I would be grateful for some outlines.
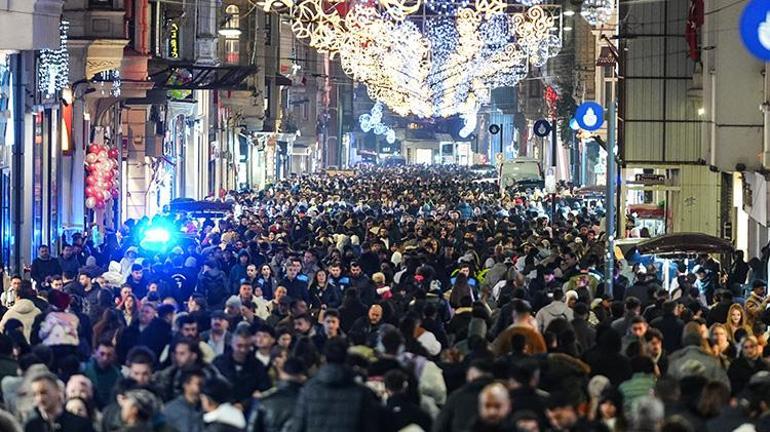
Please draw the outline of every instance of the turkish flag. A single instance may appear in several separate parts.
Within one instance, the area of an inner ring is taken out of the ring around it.
[[[700,53],[698,45],[698,31],[704,22],[704,9],[703,0],[690,0],[690,3],[686,25],[685,37],[689,48],[689,57],[696,61],[700,59]]]

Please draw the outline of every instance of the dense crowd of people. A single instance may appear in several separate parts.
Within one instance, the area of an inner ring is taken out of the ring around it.
[[[663,285],[656,265],[618,256],[612,281],[604,280],[605,242],[600,204],[563,199],[553,208],[536,191],[501,197],[495,185],[477,181],[463,168],[363,168],[353,177],[316,175],[286,180],[261,191],[227,195],[233,210],[215,218],[198,218],[182,212],[127,222],[118,232],[97,236],[74,235],[55,256],[42,245],[26,276],[14,276],[0,297],[0,329],[0,431],[126,431],[231,432],[243,431],[572,431],[770,431],[770,354],[767,325],[770,321],[763,265],[748,264],[738,252],[728,270],[708,254],[679,265],[675,280]],[[174,234],[162,243],[144,241],[148,230],[166,228]]]

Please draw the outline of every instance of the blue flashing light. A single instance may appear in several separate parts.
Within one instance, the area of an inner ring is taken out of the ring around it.
[[[140,246],[145,250],[159,252],[164,252],[174,246],[173,238],[174,236],[172,230],[165,226],[160,226],[156,225],[147,227],[143,232],[141,236]]]

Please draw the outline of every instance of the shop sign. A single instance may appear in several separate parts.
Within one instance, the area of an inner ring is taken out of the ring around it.
[[[179,51],[179,27],[178,23],[174,22],[170,24],[169,33],[168,52],[169,58],[178,59],[180,54]]]
[[[649,185],[664,185],[666,182],[666,176],[661,174],[650,174],[642,173],[635,175],[634,183],[638,184]]]

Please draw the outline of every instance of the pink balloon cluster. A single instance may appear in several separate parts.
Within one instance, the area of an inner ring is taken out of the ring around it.
[[[119,198],[120,194],[117,181],[118,175],[118,164],[117,159],[119,154],[117,149],[92,143],[88,148],[88,152],[85,158],[85,165],[87,173],[85,190],[86,196],[85,206],[89,209],[104,209],[108,201]]]

